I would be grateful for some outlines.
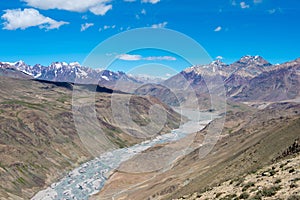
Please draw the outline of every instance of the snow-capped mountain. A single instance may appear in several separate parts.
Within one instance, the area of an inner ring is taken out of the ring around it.
[[[124,72],[114,72],[106,70],[100,70],[94,69],[87,67],[82,66],[77,62],[70,63],[62,62],[55,62],[48,66],[44,66],[37,64],[33,66],[28,65],[22,61],[17,62],[13,63],[4,62],[0,63],[0,69],[9,69],[7,68],[13,69],[22,73],[33,79],[45,80],[49,81],[60,82],[66,82],[84,84],[98,84],[112,88],[113,88],[117,81],[125,81],[130,82],[137,83],[140,82],[131,77],[127,76]]]
[[[14,63],[0,62],[0,75],[21,78],[29,78],[36,79],[59,82],[67,82],[85,84],[98,84],[105,87],[130,93],[145,94],[153,95],[154,91],[156,97],[160,97],[164,100],[169,99],[167,90],[166,90],[154,83],[160,83],[169,89],[186,91],[184,90],[190,86],[199,94],[207,94],[211,92],[212,88],[216,88],[216,92],[220,87],[220,79],[224,85],[227,97],[242,101],[260,99],[264,97],[264,100],[282,100],[300,97],[300,59],[280,64],[273,65],[260,56],[251,56],[247,55],[242,57],[237,61],[231,64],[226,64],[219,60],[213,61],[211,64],[194,66],[186,69],[174,76],[166,80],[162,81],[152,82],[138,91],[131,91],[151,81],[139,77],[139,78],[120,72],[114,72],[106,70],[98,70],[82,66],[78,63],[74,62],[75,63],[56,62],[46,67],[39,65],[30,66],[22,61],[19,61]],[[265,92],[274,95],[272,96],[266,96]],[[207,86],[210,85],[210,92]]]
[[[200,95],[208,95],[212,93],[218,93],[220,88],[220,82],[224,85],[227,97],[239,101],[253,101],[258,100],[269,101],[288,100],[300,98],[300,59],[281,64],[273,65],[260,56],[244,56],[237,61],[231,64],[226,64],[219,60],[214,61],[207,65],[200,65],[191,67],[184,70],[178,74],[163,82],[165,83],[162,84],[174,90],[178,89],[183,90],[191,86],[195,92]],[[161,88],[162,87],[153,85],[150,87],[148,86],[140,90],[142,94],[151,94],[155,92],[156,96],[163,100],[167,99],[167,97]],[[163,101],[171,105],[175,101]],[[209,84],[210,89],[207,88]]]
[[[31,79],[32,77],[32,76],[17,69],[18,68],[14,65],[17,63],[0,62],[0,76],[5,76],[14,78]]]

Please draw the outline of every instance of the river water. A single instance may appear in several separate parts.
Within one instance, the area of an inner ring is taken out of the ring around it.
[[[158,144],[162,144],[176,141],[181,139],[192,133],[194,133],[204,128],[209,122],[218,117],[218,115],[213,113],[202,112],[190,110],[183,110],[181,114],[189,118],[189,121],[184,124],[178,129],[172,130],[171,133],[156,137],[155,139],[146,141],[128,148],[119,149],[105,153],[91,161],[84,163],[79,167],[68,173],[68,175],[63,178],[58,182],[53,184],[48,188],[37,193],[31,200],[86,200],[92,195],[98,193],[103,187],[109,175],[113,170],[118,168],[122,162],[126,161],[132,158],[136,155]]]

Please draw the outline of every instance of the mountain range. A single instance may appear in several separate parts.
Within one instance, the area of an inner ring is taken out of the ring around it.
[[[150,94],[157,97],[170,105],[175,105],[188,99],[171,97],[166,90],[180,90],[188,86],[192,87],[198,95],[212,93],[214,88],[220,87],[220,82],[215,80],[220,79],[224,85],[227,97],[236,101],[246,102],[249,101],[277,101],[297,99],[299,97],[300,79],[300,58],[289,62],[273,65],[260,56],[251,56],[247,55],[242,57],[237,61],[231,64],[225,64],[220,60],[216,60],[209,64],[193,66],[166,80],[159,81],[155,79],[153,84],[146,84],[152,80],[139,78],[128,75],[123,72],[113,72],[108,70],[94,69],[82,66],[78,63],[74,63],[56,62],[46,67],[38,64],[33,66],[28,65],[22,61],[14,63],[0,62],[0,74],[8,76],[23,78],[43,80],[58,82],[65,82],[85,84],[98,84],[102,86],[127,92],[146,95]],[[210,89],[206,85],[213,85]],[[137,88],[133,92],[131,88]],[[215,85],[217,81],[219,85]]]
[[[55,62],[48,66],[43,66],[39,64],[32,66],[27,65],[24,61],[19,61],[14,63],[0,62],[0,68],[3,71],[8,71],[7,73],[9,76],[9,71],[12,75],[17,74],[21,78],[25,77],[29,79],[45,80],[55,82],[65,82],[83,84],[97,84],[109,87],[114,87],[112,86],[117,82],[115,81],[140,82],[129,76],[122,72],[114,72],[106,70],[94,69],[82,66],[76,62],[71,63],[59,62]]]

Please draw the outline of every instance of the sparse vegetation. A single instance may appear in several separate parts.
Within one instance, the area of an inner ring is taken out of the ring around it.
[[[287,200],[300,200],[300,195],[292,195],[290,196],[289,196]]]
[[[270,187],[267,188],[265,187],[260,191],[258,191],[258,194],[260,194],[265,197],[269,197],[274,196],[277,192],[277,191],[281,189],[281,187],[279,186],[274,186]]]
[[[293,182],[290,186],[290,188],[298,188],[298,184],[294,183]]]
[[[255,183],[253,182],[248,182],[247,185],[246,183],[242,189],[243,192],[246,191],[251,187],[255,186]]]
[[[274,183],[277,184],[281,183],[281,179],[276,179]]]
[[[216,194],[216,198],[219,198],[223,193],[224,192],[220,192]]]
[[[297,177],[291,180],[292,182],[296,182],[300,181],[300,177]]]
[[[26,182],[24,178],[20,177],[18,178],[17,178],[16,182],[17,180],[17,182],[22,184],[26,184]]]
[[[245,181],[244,177],[241,177],[236,179],[236,183],[235,186],[239,186]]]
[[[13,105],[21,105],[25,107],[27,107],[33,109],[41,110],[44,107],[43,104],[33,103],[28,102],[19,100],[10,100],[8,101],[4,101],[0,103],[0,104]]]
[[[235,194],[230,194],[225,196],[221,198],[219,199],[221,200],[232,200],[237,198],[237,195]]]
[[[291,173],[295,172],[295,169],[293,168],[289,170],[289,173]]]
[[[250,195],[249,193],[245,192],[244,192],[238,197],[241,199],[248,199]]]

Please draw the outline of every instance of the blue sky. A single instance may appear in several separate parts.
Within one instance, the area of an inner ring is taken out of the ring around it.
[[[12,61],[22,60],[31,65],[38,63],[48,65],[55,61],[71,62],[76,61],[82,63],[87,55],[100,43],[112,36],[127,30],[144,27],[161,28],[166,28],[178,31],[189,36],[202,45],[212,58],[219,56],[223,57],[224,62],[229,63],[239,59],[242,55],[260,55],[273,63],[278,63],[295,59],[300,56],[300,28],[299,24],[300,14],[300,1],[296,0],[183,0],[63,0],[0,0],[1,20],[0,40],[1,44],[0,53],[0,61]],[[142,57],[145,63],[155,60],[167,65],[175,65],[176,61],[171,59],[169,53],[155,51],[151,52],[145,50],[145,56],[142,52],[138,52]],[[132,65],[133,60],[120,62],[120,66],[114,65],[115,69],[123,70],[126,65]],[[176,59],[180,63],[184,63],[181,59]],[[148,57],[156,58],[158,59],[144,59]],[[176,68],[180,68],[177,61]]]

